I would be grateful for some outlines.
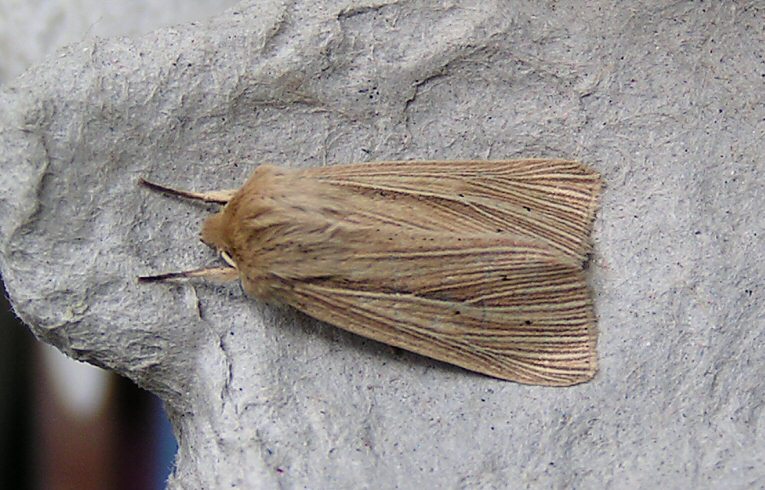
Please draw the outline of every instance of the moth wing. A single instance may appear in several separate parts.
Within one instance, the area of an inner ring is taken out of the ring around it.
[[[366,337],[495,377],[530,384],[564,386],[584,382],[592,378],[596,370],[596,337],[595,318],[583,271],[574,260],[536,242],[505,238],[497,235],[462,238],[444,235],[419,234],[400,236],[400,230],[377,228],[369,236],[359,236],[358,231],[336,238],[346,247],[340,255],[323,258],[334,263],[321,263],[314,274],[303,266],[292,270],[301,277],[290,277],[287,269],[277,273],[281,300],[313,317]],[[388,232],[397,234],[395,242],[383,242]]]
[[[302,170],[304,176],[313,177],[358,195],[355,205],[359,208],[359,223],[372,225],[388,220],[420,230],[483,233],[507,232],[543,241],[563,253],[581,261],[590,250],[590,232],[602,183],[599,174],[586,166],[574,161],[545,159],[493,161],[433,161],[364,163]]]

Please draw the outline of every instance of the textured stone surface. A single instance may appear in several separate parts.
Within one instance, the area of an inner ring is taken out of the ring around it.
[[[128,2],[120,0],[0,0],[0,83],[4,83],[17,76],[31,65],[50,55],[57,49],[72,43],[95,37],[134,36],[147,33],[159,27],[208,18],[236,4],[236,0],[132,0]]]
[[[220,488],[232,485],[350,487],[535,487],[765,486],[765,375],[764,226],[765,78],[763,11],[755,3],[730,5],[615,6],[605,2],[561,2],[545,7],[522,3],[439,4],[408,2],[294,2],[248,3],[211,21],[162,30],[139,38],[87,41],[28,71],[0,93],[0,266],[15,309],[39,338],[73,356],[124,374],[165,399],[179,437],[178,469],[170,485],[181,488]],[[596,226],[592,278],[600,321],[600,373],[593,382],[568,389],[530,387],[494,380],[355,337],[286,309],[263,305],[244,298],[239,288],[208,285],[147,286],[136,284],[135,275],[211,263],[216,257],[196,240],[200,223],[211,208],[151,194],[135,185],[139,176],[196,189],[238,186],[260,161],[299,166],[387,159],[507,158],[530,156],[573,157],[600,169],[608,185]]]

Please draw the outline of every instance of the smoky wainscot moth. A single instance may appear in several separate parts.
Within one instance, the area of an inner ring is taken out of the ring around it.
[[[222,266],[141,277],[143,283],[195,278],[224,282],[240,280],[246,294],[261,300],[289,305],[310,316],[362,336],[497,378],[534,385],[567,386],[588,381],[596,374],[596,319],[584,269],[591,248],[590,235],[602,183],[599,173],[575,161],[542,159],[490,161],[395,161],[340,165],[292,170],[271,165],[259,165],[240,189],[200,192],[180,191],[141,179],[142,185],[161,192],[223,205],[219,211],[205,220],[200,239],[218,251],[226,264]]]

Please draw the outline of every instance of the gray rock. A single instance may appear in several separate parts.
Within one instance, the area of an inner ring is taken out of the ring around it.
[[[75,358],[114,370],[159,395],[165,402],[179,437],[178,467],[170,485],[175,488],[272,487],[348,488],[663,487],[756,487],[765,485],[765,374],[764,227],[765,63],[759,50],[765,40],[761,12],[752,4],[657,7],[565,2],[549,6],[485,2],[475,5],[398,2],[292,2],[265,1],[243,5],[207,23],[165,29],[136,39],[96,40],[73,46],[21,76],[0,93],[0,267],[16,312],[39,338]],[[296,166],[390,159],[510,158],[530,156],[573,157],[600,169],[608,185],[596,225],[592,280],[600,322],[600,373],[593,382],[566,389],[531,387],[490,379],[350,335],[285,308],[262,305],[245,297],[239,288],[209,284],[139,285],[135,276],[213,263],[215,255],[197,240],[200,223],[212,208],[149,193],[135,184],[141,175],[185,189],[238,187],[259,162]]]

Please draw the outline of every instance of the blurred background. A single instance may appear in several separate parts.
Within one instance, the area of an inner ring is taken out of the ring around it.
[[[128,380],[89,365],[73,361],[54,349],[37,341],[25,326],[13,315],[0,277],[3,294],[0,300],[0,489],[161,489],[171,471],[177,446],[160,401]],[[208,18],[237,4],[232,0],[0,0],[0,89],[30,66],[54,55],[58,48],[94,37],[138,36],[160,27]]]

